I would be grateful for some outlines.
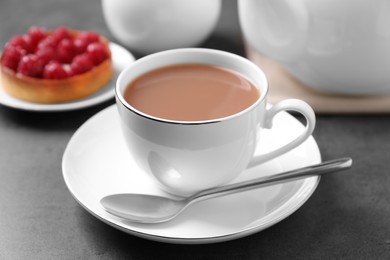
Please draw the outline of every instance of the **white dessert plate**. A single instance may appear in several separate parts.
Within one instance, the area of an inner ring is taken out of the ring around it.
[[[112,105],[93,116],[78,129],[69,142],[64,153],[62,163],[63,176],[67,187],[78,203],[93,215],[104,222],[127,233],[144,238],[163,242],[189,244],[213,243],[235,239],[258,232],[275,224],[284,219],[303,205],[315,190],[321,178],[316,176],[305,179],[226,196],[200,202],[193,205],[172,221],[156,224],[138,224],[112,215],[104,210],[99,202],[102,197],[115,193],[133,193],[164,194],[149,177],[142,172],[132,160],[129,154],[121,133],[118,113],[116,107]],[[243,172],[234,182],[276,173],[321,162],[321,157],[319,149],[314,138],[310,137],[306,142],[286,154],[264,164]],[[286,112],[282,112],[275,117],[273,130],[265,130],[262,134],[262,145],[266,151],[284,143],[300,133],[304,127],[300,122]]]
[[[0,104],[16,109],[40,112],[49,112],[66,111],[75,110],[88,107],[99,104],[110,99],[114,97],[114,88],[116,80],[120,72],[126,67],[130,64],[135,61],[134,56],[124,48],[121,46],[111,42],[110,47],[114,69],[114,74],[110,82],[104,87],[97,92],[85,98],[80,99],[69,102],[65,102],[52,104],[42,104],[30,102],[18,99],[9,95],[9,94],[5,92],[1,84],[1,79],[0,82]]]

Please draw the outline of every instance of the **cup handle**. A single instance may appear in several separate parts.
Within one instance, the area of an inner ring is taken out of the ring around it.
[[[309,137],[310,137],[315,127],[316,119],[315,114],[312,108],[305,102],[301,100],[295,99],[287,99],[279,102],[266,111],[264,123],[263,128],[271,129],[274,116],[280,112],[285,111],[293,111],[297,112],[301,114],[305,117],[306,121],[306,126],[303,132],[297,137],[288,143],[272,151],[265,154],[260,155],[253,157],[249,164],[248,163],[248,168],[261,164],[285,153],[300,145],[302,143]]]

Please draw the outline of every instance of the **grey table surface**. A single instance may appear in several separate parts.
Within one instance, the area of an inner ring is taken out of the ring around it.
[[[61,162],[64,150],[73,133],[89,118],[115,101],[111,100],[93,107],[71,112],[47,113],[36,113],[0,106],[0,259],[220,259],[390,259],[390,115],[317,115],[317,126],[313,135],[317,142],[324,160],[350,155],[354,160],[354,167],[347,172],[324,177],[310,199],[296,212],[281,222],[261,232],[234,241],[202,245],[178,245],[150,241],[126,234],[109,226],[97,219],[81,207],[74,199],[68,190],[62,177]],[[52,28],[59,25],[97,31],[115,42],[104,22],[100,1],[53,0],[0,0],[0,45],[4,45],[12,35],[25,32],[30,25],[35,24]],[[235,0],[224,0],[222,15],[214,33],[201,47],[221,49],[245,56],[238,20]]]

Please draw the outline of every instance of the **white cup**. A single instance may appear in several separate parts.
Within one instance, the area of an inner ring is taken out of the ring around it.
[[[323,92],[357,95],[390,95],[390,74],[388,70],[390,66],[390,1],[383,0],[245,0],[238,0],[240,26],[248,44],[259,53],[281,64],[291,74],[308,86]]]
[[[292,99],[282,101],[267,109],[267,101],[268,83],[265,75],[261,69],[250,61],[240,56],[226,52],[216,50],[195,48],[164,51],[147,56],[138,60],[121,72],[116,82],[116,100],[124,136],[132,157],[140,167],[157,181],[163,190],[176,195],[188,195],[206,189],[227,183],[236,177],[248,167],[260,164],[278,156],[296,147],[307,139],[315,128],[315,114],[308,104],[300,100]],[[256,102],[248,108],[238,113],[227,117],[202,121],[174,121],[154,117],[137,110],[126,102],[123,95],[128,84],[141,75],[149,71],[174,64],[207,64],[226,68],[238,72],[252,82],[260,92],[260,96]],[[291,110],[302,114],[306,119],[306,127],[297,138],[271,152],[258,156],[254,156],[262,128],[271,128],[274,116],[281,111]]]

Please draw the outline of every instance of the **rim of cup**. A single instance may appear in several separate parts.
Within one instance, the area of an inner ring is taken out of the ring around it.
[[[255,64],[249,60],[239,55],[220,50],[203,48],[178,48],[154,53],[143,57],[137,60],[122,70],[117,79],[115,87],[115,95],[117,99],[125,108],[141,117],[164,123],[172,124],[193,125],[217,123],[222,121],[231,120],[256,108],[258,104],[264,101],[267,95],[268,89],[268,81],[263,71]],[[260,93],[259,97],[252,105],[241,111],[231,115],[224,117],[212,119],[195,121],[177,120],[172,120],[158,117],[147,114],[131,106],[125,99],[123,95],[124,91],[131,81],[145,73],[167,66],[181,64],[199,64],[217,66],[237,72],[243,76],[253,84],[257,88]],[[210,59],[207,61],[193,59],[194,55],[212,56],[216,59]],[[176,55],[181,57],[178,62],[168,59]],[[127,79],[129,72],[135,74],[129,79]],[[228,65],[222,64],[221,60],[228,61]],[[155,65],[151,66],[154,61],[159,61]],[[191,58],[187,58],[188,55],[192,55]],[[139,69],[140,65],[143,69]]]

